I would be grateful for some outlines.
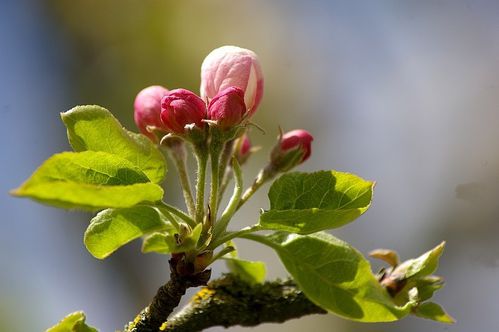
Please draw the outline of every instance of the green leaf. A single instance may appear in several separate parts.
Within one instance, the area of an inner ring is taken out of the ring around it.
[[[369,252],[369,256],[382,260],[390,265],[390,266],[395,267],[399,265],[400,261],[398,255],[394,250],[384,249],[376,249]]]
[[[151,253],[153,252],[161,254],[168,254],[172,253],[173,248],[169,246],[170,241],[167,242],[166,237],[172,237],[172,235],[163,233],[156,232],[144,238],[141,251],[144,253]]]
[[[89,210],[96,210],[110,207],[115,208],[123,208],[133,206],[142,202],[152,202],[160,200],[163,195],[163,190],[158,185],[151,183],[143,172],[128,161],[117,156],[102,152],[85,151],[80,153],[66,152],[54,155],[42,164],[27,181],[11,193],[18,196],[31,198],[46,204],[64,208],[77,208]]]
[[[266,274],[266,267],[264,262],[260,261],[251,261],[238,258],[234,257],[226,257],[222,258],[226,261],[227,268],[233,273],[237,275],[242,279],[247,282],[251,284],[260,283],[264,282]]]
[[[443,278],[436,276],[428,276],[416,279],[409,284],[414,284],[418,291],[418,297],[419,301],[425,301],[431,298],[435,292],[441,289],[444,285]]]
[[[401,280],[405,285],[393,298],[394,303],[401,304],[407,303],[411,296],[411,292],[414,292],[414,297],[418,304],[419,303],[423,302],[433,297],[434,293],[439,290],[445,285],[442,278],[434,275],[417,278],[403,279],[403,276],[395,273],[395,277],[391,280]]]
[[[269,236],[261,236],[252,234],[242,236],[268,245],[274,248],[286,268],[300,288],[311,301],[330,312],[348,319],[365,322],[381,322],[397,320],[407,315],[414,303],[409,302],[403,306],[395,305],[387,292],[380,285],[372,273],[369,262],[355,249],[344,242],[328,234],[322,232],[310,235],[301,235],[279,232]]]
[[[266,229],[278,230],[302,234],[309,234],[328,229],[340,227],[356,219],[370,207],[374,182],[364,180],[352,174],[333,171],[321,171],[313,173],[304,173],[296,172],[283,175],[273,183],[269,191],[270,209],[260,216],[260,225]]]
[[[150,181],[157,183],[162,181],[166,173],[166,163],[162,154],[154,144],[149,139],[142,135],[130,132],[123,128],[117,119],[107,109],[94,105],[87,105],[85,106],[78,106],[68,111],[61,114],[62,120],[67,128],[68,136],[70,143],[75,151],[102,151],[117,155],[131,162],[146,174]]]
[[[397,266],[395,272],[402,275],[405,279],[412,278],[418,278],[422,277],[427,276],[435,272],[438,267],[439,259],[443,251],[445,246],[445,242],[442,242],[437,246],[417,258],[407,260]]]
[[[175,237],[175,231],[171,230],[168,232],[159,232],[152,234],[144,239],[142,247],[142,252],[147,253],[155,252],[161,254],[165,254],[185,252],[196,248],[199,239],[202,231],[202,224],[198,224],[190,233],[186,234],[182,237],[182,236]]]
[[[441,306],[435,303],[431,302],[426,302],[417,306],[414,310],[414,314],[419,317],[433,320],[444,323],[453,323],[455,322],[454,318],[449,315]]]
[[[234,249],[222,257],[226,262],[228,269],[233,273],[237,275],[242,279],[247,282],[251,284],[260,283],[264,282],[266,274],[266,266],[264,262],[260,261],[254,261],[244,260],[239,258],[236,246],[233,241],[228,241],[226,244],[226,248],[230,248]]]
[[[144,235],[157,231],[168,229],[172,227],[155,208],[148,206],[135,206],[135,207],[124,209],[107,209],[97,214],[91,221],[84,235],[84,242],[89,252],[96,258],[103,259],[125,244]]]
[[[97,332],[98,330],[94,328],[89,326],[85,323],[85,319],[86,319],[85,315],[82,311],[78,311],[70,314],[64,318],[58,323],[52,327],[46,330],[46,332]]]

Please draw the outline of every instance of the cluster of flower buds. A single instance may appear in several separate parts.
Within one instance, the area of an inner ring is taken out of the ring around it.
[[[257,109],[263,96],[263,76],[259,60],[256,54],[249,50],[233,46],[224,46],[214,50],[206,57],[201,66],[201,80],[200,97],[188,90],[182,89],[169,90],[160,86],[152,86],[144,89],[137,96],[134,103],[135,111],[135,122],[142,133],[156,141],[167,133],[186,138],[194,130],[204,130],[207,123],[223,131],[231,130],[241,125],[253,115]],[[279,136],[278,144],[272,150],[270,162],[274,169],[280,172],[284,172],[307,160],[310,156],[313,137],[306,130],[293,130]],[[250,143],[246,134],[239,151],[235,154],[241,164],[247,160],[250,154]]]
[[[211,228],[217,220],[218,201],[223,194],[225,188],[236,168],[230,161],[233,156],[239,165],[245,163],[255,149],[251,147],[247,129],[250,119],[259,107],[263,94],[264,81],[261,66],[257,55],[249,50],[233,46],[224,46],[212,51],[204,60],[201,67],[201,78],[200,95],[185,89],[170,90],[158,85],[147,87],[137,95],[134,105],[135,112],[134,119],[141,132],[155,142],[167,147],[178,168],[189,214],[194,217],[196,223],[203,223],[208,220],[207,227],[203,227],[203,236],[208,237]],[[311,144],[313,137],[306,131],[300,129],[281,134],[276,145],[272,150],[269,163],[261,170],[254,183],[242,197],[239,204],[243,204],[262,184],[280,173],[285,172],[307,160],[311,153]],[[211,156],[212,180],[209,205],[206,209],[204,203],[204,185],[196,186],[200,191],[194,199],[186,173],[184,140],[192,144],[200,166],[202,162],[206,168],[206,158]],[[198,272],[204,264],[202,259],[180,263],[183,259],[179,259],[179,266],[190,267],[194,266],[193,271]],[[227,215],[220,217],[226,221]]]
[[[254,52],[234,46],[224,46],[213,51],[207,56],[202,65],[201,76],[201,97],[190,91],[183,89],[168,90],[160,86],[152,86],[144,89],[137,96],[135,102],[135,121],[141,132],[150,138],[156,141],[158,135],[171,134],[188,138],[190,130],[203,130],[206,123],[223,131],[229,130],[244,124],[257,109],[263,94],[263,76],[258,58]]]

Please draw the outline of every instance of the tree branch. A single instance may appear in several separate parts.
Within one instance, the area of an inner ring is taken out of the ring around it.
[[[188,305],[175,315],[162,327],[162,331],[177,332],[190,332],[201,331],[209,327],[218,326],[228,327],[237,325],[246,326],[255,326],[266,322],[281,323],[290,319],[297,318],[311,314],[326,314],[325,310],[310,302],[291,280],[283,281],[275,281],[252,285],[233,275],[226,275],[221,278],[211,282],[194,296]]]
[[[171,273],[170,274],[170,280],[164,285],[159,288],[150,305],[146,308],[131,322],[125,328],[125,332],[156,332],[166,320],[171,313],[178,305],[182,297],[188,288],[206,285],[211,275],[211,270],[206,270],[198,274],[184,275],[180,275],[177,270],[177,260],[173,258],[169,260]]]

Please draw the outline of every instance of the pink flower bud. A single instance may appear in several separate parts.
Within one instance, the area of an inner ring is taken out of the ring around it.
[[[311,153],[311,142],[313,141],[313,137],[308,131],[300,129],[296,129],[298,130],[293,130],[284,134],[281,139],[280,146],[281,150],[285,151],[293,149],[299,149],[303,154],[302,159],[301,157],[300,164],[306,160],[310,157]]]
[[[240,165],[242,165],[246,162],[249,157],[251,153],[251,143],[249,139],[248,135],[244,134],[244,135],[238,139],[242,141],[236,145],[238,149],[235,154],[236,157]]]
[[[142,133],[154,141],[158,141],[156,135],[152,132],[147,130],[147,127],[155,127],[159,129],[165,129],[160,117],[161,109],[161,100],[168,93],[167,89],[161,86],[150,86],[140,91],[137,95],[134,102],[134,119],[137,126]]]
[[[244,101],[247,108],[251,115],[255,112],[260,102],[263,95],[263,85],[264,81],[260,63],[256,54],[252,51],[234,46],[224,46],[214,50],[204,59],[201,69],[201,99],[210,101],[221,91],[231,86],[236,86],[244,91]]]
[[[161,120],[166,128],[173,133],[181,135],[185,132],[185,125],[194,124],[199,128],[203,128],[205,124],[201,121],[206,118],[206,104],[195,94],[189,90],[181,89],[174,89],[161,100]]]
[[[228,87],[216,95],[211,101],[208,107],[208,118],[217,122],[218,127],[222,129],[228,129],[240,124],[246,112],[246,107],[244,103],[244,91],[237,87]]]
[[[299,130],[294,130],[282,135],[276,145],[271,152],[269,168],[274,172],[286,172],[308,159],[311,153],[311,142],[313,141],[313,137],[305,130],[297,129]]]
[[[242,138],[242,143],[241,147],[239,151],[239,155],[242,157],[246,156],[250,151],[251,147],[251,143],[248,136],[245,134]]]

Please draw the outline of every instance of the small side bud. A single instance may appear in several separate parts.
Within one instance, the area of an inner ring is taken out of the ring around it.
[[[271,162],[272,168],[279,172],[285,172],[306,161],[311,156],[311,144],[313,140],[313,136],[305,130],[298,129],[286,133],[280,136],[278,143],[273,149],[271,153]]]
[[[186,127],[200,128],[200,129],[204,128],[204,124],[203,120],[206,119],[206,104],[195,94],[189,90],[181,89],[173,90],[161,100],[161,119],[165,127],[174,134],[181,135],[185,133]]]
[[[156,85],[147,87],[140,91],[137,95],[134,102],[134,120],[141,133],[145,135],[155,142],[159,141],[158,140],[157,132],[166,131],[160,117],[161,109],[161,101],[164,96],[168,94],[168,90],[162,86]]]
[[[241,165],[242,165],[247,161],[251,154],[251,142],[249,139],[248,135],[244,134],[238,141],[236,145],[236,148],[235,155],[240,166]]]
[[[232,128],[240,124],[246,114],[246,107],[244,101],[244,93],[242,89],[233,86],[225,89],[216,95],[209,104],[208,109],[208,119],[216,122],[217,127],[223,130]]]

